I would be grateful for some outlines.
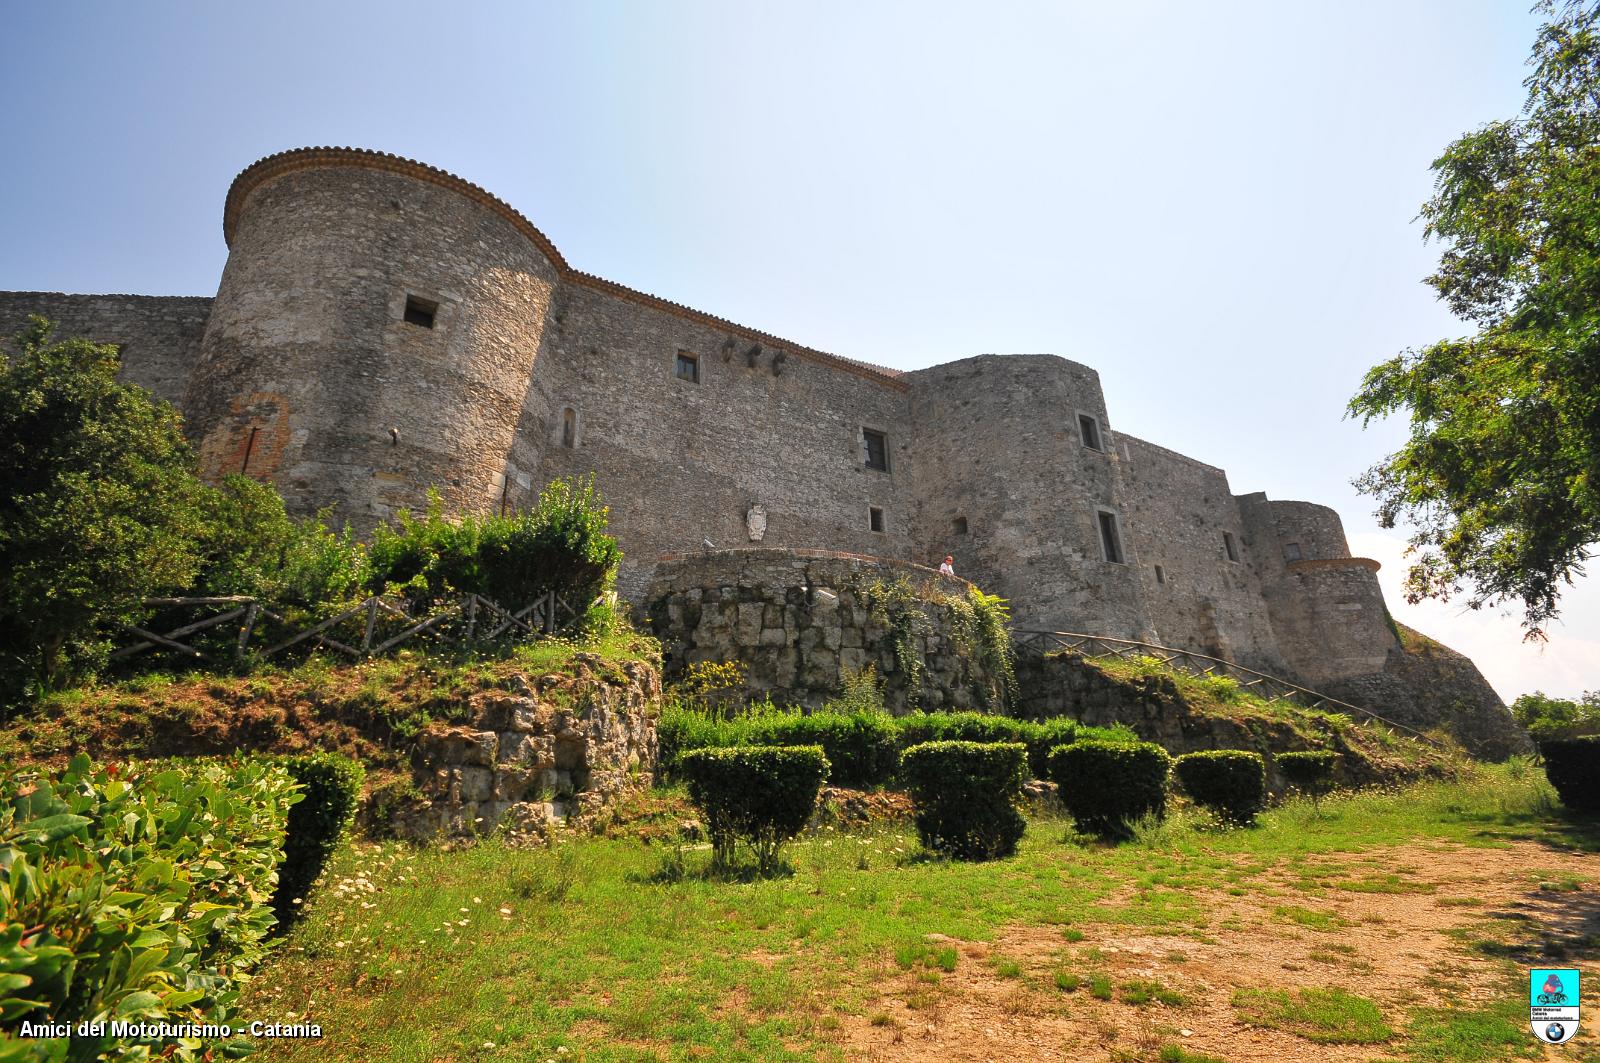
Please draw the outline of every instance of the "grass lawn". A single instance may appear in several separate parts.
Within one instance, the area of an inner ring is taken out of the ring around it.
[[[1516,765],[1482,769],[1463,780],[1323,800],[1320,813],[1297,801],[1264,814],[1257,829],[1217,832],[1182,813],[1118,847],[1081,843],[1059,819],[1033,819],[1016,858],[982,865],[928,859],[907,827],[816,831],[785,850],[790,873],[770,879],[710,877],[707,853],[625,839],[573,838],[549,850],[516,850],[493,840],[457,851],[357,844],[342,850],[299,924],[246,993],[244,1020],[319,1022],[322,1042],[262,1042],[262,1059],[761,1060],[969,1057],[951,1047],[988,1021],[999,1039],[1030,1037],[993,1058],[1136,1059],[1375,1058],[1457,1060],[1521,1058],[1534,1044],[1516,1000],[1533,930],[1484,910],[1526,890],[1552,906],[1576,904],[1600,879],[1597,834],[1557,818],[1541,773]],[[1417,977],[1409,996],[1382,984],[1387,956],[1414,947],[1407,912],[1440,920],[1437,949],[1408,963]],[[1564,964],[1576,965],[1594,943],[1569,941]],[[1583,889],[1538,891],[1539,882],[1590,883]],[[1529,866],[1516,847],[1536,847],[1547,857]],[[1493,862],[1496,876],[1467,866],[1478,854]],[[1249,1035],[1263,1055],[1234,1050]]]

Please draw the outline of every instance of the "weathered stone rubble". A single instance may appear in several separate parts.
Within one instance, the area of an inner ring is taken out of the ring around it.
[[[985,707],[985,692],[994,688],[996,678],[955,639],[948,615],[931,600],[939,596],[965,596],[969,584],[918,565],[823,551],[739,549],[714,551],[664,561],[658,566],[644,609],[652,633],[662,640],[668,678],[701,661],[735,661],[745,665],[749,692],[785,703],[816,706],[839,696],[845,674],[873,666],[885,683],[884,700],[891,709],[955,710]],[[914,690],[896,658],[892,631],[874,615],[863,590],[874,583],[903,579],[928,603],[911,645],[923,664],[920,680]]]
[[[518,677],[505,689],[472,696],[473,721],[459,726],[436,725],[420,736],[414,756],[415,780],[430,803],[400,815],[395,832],[413,838],[484,833],[502,824],[518,830],[537,830],[550,823],[591,812],[630,790],[648,786],[655,768],[658,747],[653,711],[661,690],[656,670],[638,662],[610,666],[596,655],[577,653],[568,672],[529,679]]]

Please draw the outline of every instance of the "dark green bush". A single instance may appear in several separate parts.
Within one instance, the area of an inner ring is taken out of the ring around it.
[[[420,517],[402,511],[395,526],[379,525],[367,550],[371,568],[369,587],[375,592],[393,590],[420,604],[458,593],[477,592],[510,607],[521,607],[552,589],[581,613],[606,585],[622,556],[615,539],[607,533],[608,513],[591,478],[558,480],[546,486],[534,508],[512,514],[447,518],[437,494],[430,495],[429,509]]]
[[[1335,773],[1338,761],[1338,754],[1331,751],[1297,751],[1277,754],[1274,759],[1276,766],[1289,787],[1317,801],[1333,789]]]
[[[752,717],[744,728],[743,742],[754,745],[798,746],[821,745],[831,766],[830,781],[837,785],[862,788],[880,785],[892,779],[899,762],[898,732],[894,718],[885,713],[859,712],[847,713],[822,711],[804,715],[777,713]]]
[[[304,798],[290,810],[284,847],[284,858],[272,904],[281,921],[291,921],[297,911],[296,899],[304,899],[353,821],[359,804],[366,771],[362,763],[335,753],[320,753],[271,759],[283,767],[301,788]]]
[[[1129,823],[1147,814],[1165,816],[1166,784],[1172,758],[1161,746],[1146,742],[1119,743],[1100,740],[1083,740],[1052,749],[1048,757],[1049,777],[1058,784],[1061,801],[1082,831],[1108,836],[1127,836]]]
[[[274,919],[268,905],[296,787],[284,769],[262,760],[184,761],[95,767],[80,755],[56,778],[7,768],[0,775],[0,948],[0,1059],[31,1058],[51,1042],[23,1042],[13,1036],[23,1020],[68,1022],[108,1020],[228,1022],[236,1013],[241,977],[263,958]],[[213,1058],[202,1043],[108,1036],[73,1039],[70,1055],[39,1057],[80,1059]]]
[[[966,741],[933,741],[912,746],[902,753],[901,775],[911,793],[915,805],[917,829],[924,847],[961,859],[980,860],[1012,855],[1026,827],[1017,806],[1025,776],[1026,747],[1020,743],[982,743]]]
[[[1264,761],[1260,754],[1241,750],[1216,750],[1189,753],[1175,759],[1173,770],[1186,791],[1195,802],[1214,811],[1225,820],[1248,825],[1265,805],[1266,794]]]
[[[1539,748],[1551,784],[1556,790],[1563,804],[1571,810],[1585,812],[1600,812],[1600,737],[1592,735],[1567,739],[1552,739],[1541,742]]]
[[[753,847],[762,874],[775,869],[779,847],[803,829],[814,810],[819,792],[828,775],[829,763],[821,747],[742,746],[688,751],[679,755],[678,766],[688,781],[689,797],[704,815],[716,862],[723,867],[732,863],[736,841],[743,840]]]

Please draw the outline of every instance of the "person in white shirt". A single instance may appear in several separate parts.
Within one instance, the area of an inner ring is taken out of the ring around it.
[[[953,567],[953,555],[947,555],[944,559],[939,568],[940,573],[944,575],[951,576],[955,575]]]

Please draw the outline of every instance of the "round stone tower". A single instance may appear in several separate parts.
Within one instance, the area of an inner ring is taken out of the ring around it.
[[[955,554],[957,574],[1020,604],[1015,618],[1019,625],[1145,639],[1152,637],[1124,514],[1116,441],[1109,424],[1097,373],[1085,366],[1049,355],[984,355],[909,373],[920,512],[916,533],[925,557]]]
[[[183,406],[207,476],[240,473],[276,482],[292,511],[304,513],[332,504],[335,523],[348,522],[362,532],[400,506],[419,508],[433,486],[451,510],[493,510],[504,499],[506,460],[563,263],[555,248],[522,215],[476,186],[426,165],[383,153],[312,147],[269,156],[239,174],[227,196],[223,232],[231,250]]]

